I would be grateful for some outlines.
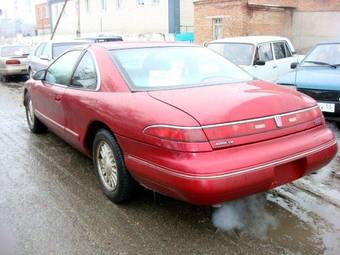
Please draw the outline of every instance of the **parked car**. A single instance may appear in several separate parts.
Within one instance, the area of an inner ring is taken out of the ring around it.
[[[29,55],[30,49],[28,46],[24,45],[0,45],[0,77],[1,79],[6,81],[7,77],[10,76],[23,75],[27,75],[27,61],[28,63],[27,56]]]
[[[213,41],[206,44],[208,48],[222,55],[235,64],[240,66],[254,76],[260,79],[274,82],[283,75],[289,72],[291,63],[296,62],[300,59],[302,60],[303,56],[296,55],[295,50],[290,40],[284,37],[268,36],[244,36],[242,37],[232,37]]]
[[[65,41],[51,40],[51,41],[40,43],[29,57],[28,68],[28,72],[32,78],[34,73],[42,69],[47,68],[52,61],[60,56],[64,52],[69,49],[78,45],[82,45],[91,43],[90,41],[84,40],[73,40]]]
[[[101,35],[97,36],[91,36],[82,38],[82,40],[85,40],[90,41],[94,43],[109,42],[119,41],[123,41],[123,37],[119,35]]]
[[[24,101],[29,128],[34,133],[43,132],[48,128],[73,146],[93,159],[96,174],[103,192],[114,202],[122,202],[130,197],[137,182],[157,192],[195,204],[211,205],[270,189],[297,179],[327,164],[338,151],[334,134],[326,126],[321,112],[315,101],[302,93],[255,79],[243,70],[222,57],[205,48],[185,44],[140,42],[136,43],[122,43],[94,44],[84,49],[73,49],[62,55],[45,70],[37,72],[26,84],[24,91]]]
[[[293,71],[279,79],[278,83],[282,85],[294,86],[299,91],[310,96],[319,102],[318,103],[326,118],[337,122],[338,126],[340,126],[340,41],[320,43],[313,47],[301,63],[293,63],[292,66]]]

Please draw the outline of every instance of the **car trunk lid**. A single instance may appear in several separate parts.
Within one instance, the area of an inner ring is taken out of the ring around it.
[[[234,146],[278,137],[301,131],[322,124],[323,120],[320,111],[315,104],[315,101],[300,93],[262,81],[254,81],[246,83],[231,84],[196,87],[172,90],[156,91],[149,92],[150,96],[158,100],[173,106],[189,114],[200,124],[213,148]]]

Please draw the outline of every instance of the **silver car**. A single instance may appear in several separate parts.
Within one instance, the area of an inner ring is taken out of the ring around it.
[[[91,43],[90,41],[84,40],[57,41],[52,40],[51,41],[40,43],[36,48],[33,53],[29,56],[28,71],[31,77],[35,72],[40,70],[45,69],[49,66],[52,61],[57,58],[63,53],[67,50],[78,45],[82,45]]]
[[[21,75],[27,75],[28,73],[28,68],[27,70],[28,64],[28,57],[30,49],[28,46],[24,45],[0,45],[0,76],[1,80],[7,81],[6,80],[8,76]]]

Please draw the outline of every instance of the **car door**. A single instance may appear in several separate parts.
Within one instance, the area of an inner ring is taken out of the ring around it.
[[[272,48],[272,46],[270,42],[265,42],[267,43],[262,43],[257,45],[256,51],[255,54],[254,63],[252,67],[250,67],[254,70],[250,73],[253,73],[256,77],[260,79],[269,81],[273,81],[277,80],[278,76],[278,70],[276,62],[274,60]],[[257,61],[265,61],[265,65],[256,65]]]
[[[41,43],[36,49],[34,52],[34,53],[30,58],[30,67],[33,72],[34,73],[40,70],[41,70],[40,65],[41,60],[40,57],[41,56],[43,51],[46,44],[47,43]]]
[[[64,98],[63,100],[65,112],[65,131],[66,140],[74,146],[81,149],[79,143],[85,132],[85,130],[91,118],[91,109],[95,109],[97,105],[96,100],[96,95],[99,88],[99,71],[98,73],[95,57],[91,51],[85,51],[76,68],[72,77],[71,82],[68,88],[65,92]]]
[[[290,67],[291,63],[296,62],[296,57],[294,57],[286,41],[279,41],[271,43],[273,44],[273,45],[275,60],[277,65],[278,71],[278,79],[287,73],[291,71]]]
[[[59,58],[52,64],[47,68],[45,76],[39,87],[38,85],[34,90],[34,106],[37,114],[39,118],[43,120],[48,126],[51,129],[60,136],[64,136],[64,128],[65,122],[64,115],[63,102],[63,98],[65,90],[70,83],[71,77],[75,66],[82,51],[78,51],[74,50],[66,53]]]

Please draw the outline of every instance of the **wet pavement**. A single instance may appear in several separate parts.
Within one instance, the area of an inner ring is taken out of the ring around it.
[[[75,150],[51,133],[36,135],[30,133],[26,123],[24,108],[22,104],[22,81],[12,81],[7,83],[0,83],[0,254],[198,254],[340,254],[340,155],[329,165],[317,173],[259,196],[225,204],[222,208],[215,208],[194,206],[144,190],[133,200],[127,204],[116,206],[102,194],[96,181],[91,160]],[[221,230],[228,229],[229,219],[239,223],[238,228],[227,231]],[[214,222],[223,229],[217,229],[212,222],[212,216],[221,222]],[[329,124],[339,137],[340,133],[333,125]],[[240,212],[243,208],[247,209],[245,214]]]

